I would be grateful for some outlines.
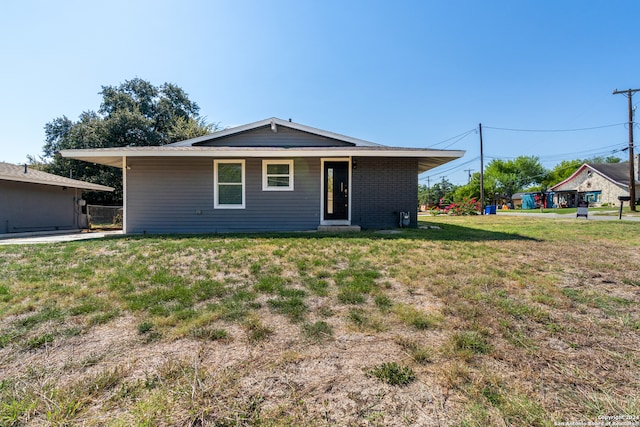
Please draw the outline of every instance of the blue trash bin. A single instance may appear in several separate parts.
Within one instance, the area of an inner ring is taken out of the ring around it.
[[[485,215],[496,214],[496,205],[487,205],[485,208]]]

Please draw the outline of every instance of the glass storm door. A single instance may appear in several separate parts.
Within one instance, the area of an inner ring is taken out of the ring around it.
[[[348,214],[349,210],[348,201],[349,200],[348,193],[349,189],[348,174],[348,162],[340,161],[325,161],[324,166],[324,220],[348,220]]]

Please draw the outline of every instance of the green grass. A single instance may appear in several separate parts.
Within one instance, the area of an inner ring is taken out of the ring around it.
[[[312,323],[307,323],[303,325],[303,329],[305,336],[311,340],[316,341],[322,341],[328,339],[332,337],[333,333],[331,326],[327,323],[323,321],[319,321]]]
[[[109,420],[110,425],[387,425],[401,420],[414,425],[424,416],[399,390],[419,397],[424,389],[446,390],[447,396],[429,393],[429,408],[447,407],[447,423],[454,425],[546,425],[570,419],[593,420],[608,414],[638,414],[637,382],[629,379],[640,378],[640,358],[633,351],[640,339],[640,297],[634,268],[640,246],[639,224],[628,222],[577,221],[569,215],[562,219],[496,216],[460,217],[426,217],[422,225],[436,225],[440,228],[406,229],[397,234],[380,234],[370,231],[347,235],[309,234],[256,234],[213,236],[128,236],[62,244],[0,247],[0,425],[91,425],[91,419]],[[371,367],[371,359],[394,361]],[[444,422],[427,416],[426,423]]]
[[[274,332],[273,329],[263,324],[257,316],[251,316],[246,320],[245,324],[245,328],[247,332],[248,337],[251,342],[256,342],[261,341],[266,339]]]
[[[195,328],[191,330],[191,335],[196,338],[209,340],[213,341],[226,339],[230,336],[227,331],[223,329],[214,328],[210,327],[198,327],[200,328]]]
[[[268,300],[268,303],[272,310],[277,313],[287,316],[292,322],[301,322],[304,318],[308,308],[302,297],[295,295],[290,296],[284,296],[280,298]]]
[[[395,362],[387,362],[375,367],[369,371],[369,374],[374,377],[391,385],[398,386],[405,386],[416,380],[416,375],[410,367],[400,365]]]
[[[481,354],[487,354],[493,349],[484,335],[477,331],[461,331],[453,334],[451,338],[451,342],[455,351],[464,355]]]
[[[403,338],[397,338],[396,342],[417,364],[425,365],[433,362],[435,358],[434,350],[426,346],[421,345],[414,341]]]
[[[396,304],[391,310],[402,322],[419,330],[423,330],[431,328],[437,325],[441,321],[441,316],[437,313],[427,313],[407,304]]]
[[[571,215],[575,215],[577,212],[577,208],[545,208],[539,209],[527,209],[505,210],[499,209],[498,211],[507,213],[511,212],[526,213],[550,213]],[[619,213],[619,206],[616,207],[612,206],[606,207],[589,207],[588,212],[594,215],[608,215],[617,216]],[[638,212],[632,212],[626,203],[623,209],[623,215],[638,215]]]

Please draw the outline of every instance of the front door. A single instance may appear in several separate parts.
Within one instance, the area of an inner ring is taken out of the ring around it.
[[[349,163],[344,161],[324,161],[324,220],[349,220],[348,194],[349,188]]]

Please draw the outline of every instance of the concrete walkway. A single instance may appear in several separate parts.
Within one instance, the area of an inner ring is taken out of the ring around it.
[[[93,232],[77,232],[60,234],[42,233],[21,233],[20,236],[12,237],[6,237],[9,235],[1,235],[4,237],[0,241],[0,245],[27,244],[47,244],[83,240],[103,238],[103,237],[122,234],[122,230],[117,230],[115,231]]]

